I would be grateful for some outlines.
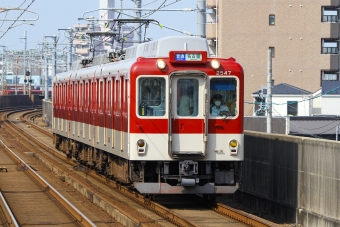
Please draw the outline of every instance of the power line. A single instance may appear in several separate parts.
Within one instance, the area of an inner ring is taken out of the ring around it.
[[[34,2],[36,0],[32,0],[32,2],[25,8],[27,9],[24,9],[14,22],[10,25],[0,38],[1,39],[9,30],[9,29],[13,28],[12,27],[18,20],[26,11]]]

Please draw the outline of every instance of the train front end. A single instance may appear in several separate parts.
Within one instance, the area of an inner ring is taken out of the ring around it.
[[[244,86],[243,69],[233,58],[225,59],[208,57],[208,52],[200,42],[204,39],[198,39],[197,47],[178,50],[171,48],[166,57],[142,57],[138,59],[131,69],[130,78],[131,83],[130,100],[130,115],[131,119],[129,127],[130,135],[130,177],[136,189],[142,193],[153,194],[216,194],[233,193],[238,189],[240,180],[242,162],[244,158],[243,109],[243,92]],[[161,48],[161,42],[158,46],[149,48]],[[191,39],[190,44],[194,43]]]

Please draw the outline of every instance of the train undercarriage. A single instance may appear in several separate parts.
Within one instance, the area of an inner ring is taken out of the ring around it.
[[[82,165],[119,182],[128,185],[134,185],[135,188],[142,193],[153,194],[165,193],[166,194],[198,193],[207,194],[216,194],[233,193],[238,189],[241,173],[241,162],[227,161],[207,161],[187,160],[165,161],[131,161],[98,149],[71,139],[54,134],[53,141],[55,148],[64,153],[70,158],[72,158]]]

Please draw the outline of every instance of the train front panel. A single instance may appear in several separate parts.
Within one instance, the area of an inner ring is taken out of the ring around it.
[[[233,59],[209,59],[205,51],[174,51],[169,53],[169,58],[140,58],[131,68],[130,78],[131,86],[129,139],[130,143],[130,159],[133,166],[131,172],[134,177],[134,185],[142,193],[232,193],[238,188],[240,168],[244,157],[243,146],[243,68]],[[190,61],[185,58],[191,56]]]

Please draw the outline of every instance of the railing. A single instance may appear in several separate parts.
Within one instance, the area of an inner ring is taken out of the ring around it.
[[[322,16],[322,22],[329,22],[334,23],[338,22],[338,16],[336,15],[326,15]]]
[[[338,48],[336,47],[322,47],[322,54],[338,54]]]

